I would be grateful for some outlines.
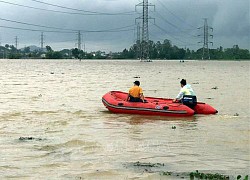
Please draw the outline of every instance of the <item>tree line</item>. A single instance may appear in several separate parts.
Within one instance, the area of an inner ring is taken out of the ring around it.
[[[129,49],[125,48],[122,52],[107,53],[100,51],[92,52],[88,53],[83,51],[76,48],[70,49],[64,49],[60,51],[55,51],[49,46],[43,49],[39,49],[31,51],[29,46],[22,49],[17,49],[12,45],[0,46],[0,58],[17,59],[30,59],[28,58],[37,59],[98,59],[140,59],[140,46],[143,44],[138,42],[132,45]],[[181,48],[171,44],[171,41],[166,39],[162,42],[158,41],[157,42],[149,41],[148,45],[149,49],[149,59],[179,60],[198,60],[202,59],[203,49],[193,50]],[[209,49],[210,59],[217,60],[250,60],[250,54],[248,49],[242,49],[237,45],[235,45],[231,48],[226,48],[220,47],[216,49]]]
[[[193,60],[198,60],[202,59],[203,53],[203,48],[201,48],[195,51],[196,50],[190,50],[189,48],[185,49],[183,48],[179,48],[176,46],[171,44],[171,41],[170,41],[166,39],[162,43],[158,40],[155,44],[153,41],[149,41],[149,59],[175,59],[182,60],[186,59]],[[219,48],[215,49],[209,49],[210,59],[219,60],[241,60],[239,59],[246,60],[250,60],[250,54],[248,49],[240,49],[238,45],[235,45],[231,48],[226,48],[224,49],[221,45]],[[139,50],[141,44],[137,43],[130,47],[130,49],[124,49],[122,53],[122,57],[126,59],[132,59],[139,58],[140,54],[138,52],[138,48]]]

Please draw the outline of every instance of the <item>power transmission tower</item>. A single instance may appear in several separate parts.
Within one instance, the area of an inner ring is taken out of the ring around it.
[[[203,35],[197,35],[199,36],[203,36],[203,41],[197,42],[199,43],[203,43],[203,51],[202,60],[206,59],[210,59],[209,48],[208,44],[211,43],[213,46],[213,42],[209,41],[210,36],[212,39],[213,37],[214,36],[210,34],[210,30],[211,31],[213,32],[213,28],[209,26],[208,27],[207,18],[204,18],[204,26],[197,28],[199,29],[203,29]]]
[[[82,44],[81,39],[81,31],[78,31],[77,37],[79,38],[77,38],[78,50],[81,50],[82,45],[80,44]]]
[[[2,42],[1,36],[1,32],[0,35],[0,47],[1,45],[1,40]]]
[[[141,59],[142,58],[141,55],[141,30],[140,23],[137,23],[137,36],[136,45],[137,55],[137,59]]]
[[[148,21],[149,19],[153,19],[149,17],[148,12],[149,6],[155,6],[148,3],[148,0],[143,0],[143,2],[136,5],[136,7],[138,6],[142,6],[143,8],[143,15],[138,18],[135,19],[142,19],[142,33],[141,48],[141,60],[145,61],[149,61],[149,38]]]
[[[16,52],[17,54],[18,48],[17,50],[18,46],[18,37],[16,35],[15,40],[15,44]]]
[[[42,31],[41,33],[41,52],[45,51],[44,50],[44,35]]]

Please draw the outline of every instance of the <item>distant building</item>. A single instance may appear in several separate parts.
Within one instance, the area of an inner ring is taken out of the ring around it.
[[[41,54],[41,58],[46,58],[46,54],[42,53],[44,54]]]

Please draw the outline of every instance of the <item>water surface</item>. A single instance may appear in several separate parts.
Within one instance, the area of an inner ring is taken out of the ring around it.
[[[161,178],[158,172],[152,173],[139,170],[130,164],[138,161],[144,163],[165,163],[158,171],[189,172],[196,170],[214,172],[219,172],[230,175],[249,174],[250,168],[250,131],[249,116],[250,103],[249,99],[250,66],[249,62],[239,61],[188,61],[184,63],[177,61],[155,61],[151,63],[144,63],[137,61],[111,61],[41,60],[0,60],[0,178],[35,179],[39,178],[54,179],[72,179],[77,178],[98,179]],[[191,84],[197,95],[199,101],[209,103],[220,112],[216,115],[197,115],[187,118],[158,117],[109,113],[101,101],[101,97],[110,90],[128,91],[134,80],[139,80],[146,96],[173,98],[178,94],[180,87],[179,82],[183,77]],[[19,140],[20,137],[34,137],[30,140]],[[177,129],[172,129],[173,125]]]

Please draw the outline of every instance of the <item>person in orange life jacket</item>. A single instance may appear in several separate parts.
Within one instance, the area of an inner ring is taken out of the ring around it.
[[[194,92],[192,88],[191,89],[191,85],[187,84],[185,79],[182,79],[180,82],[181,86],[181,89],[179,93],[175,99],[174,98],[173,102],[181,102],[186,105],[190,107],[194,107],[197,103],[197,100]]]
[[[138,86],[140,86],[140,82],[139,81],[135,81],[134,84],[134,86],[130,88],[127,99],[127,101],[134,102],[144,102],[144,100],[143,91],[141,87]]]

